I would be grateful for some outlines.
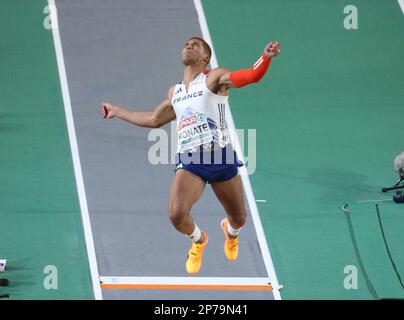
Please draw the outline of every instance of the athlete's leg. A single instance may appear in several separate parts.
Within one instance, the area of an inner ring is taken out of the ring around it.
[[[238,233],[241,227],[245,224],[247,213],[244,205],[243,190],[240,176],[238,175],[229,180],[222,182],[216,182],[212,183],[212,187],[216,195],[222,204],[227,214],[227,219],[223,219],[221,222],[221,227],[225,235],[224,251],[228,260],[233,261],[237,259],[238,255]]]
[[[194,221],[190,213],[190,211],[193,205],[199,198],[202,194],[206,184],[204,180],[199,177],[186,170],[179,169],[176,173],[169,193],[168,214],[171,222],[176,229],[183,234],[190,235],[194,231],[195,225]]]
[[[211,184],[214,191],[217,197],[222,204],[227,214],[230,225],[232,227],[235,229],[241,228],[245,223],[247,215],[244,203],[243,188],[241,179],[240,175],[236,175],[236,176],[229,180],[222,182],[215,182]]]
[[[202,257],[205,247],[208,242],[208,237],[206,232],[201,232],[195,223],[190,213],[190,211],[193,205],[200,197],[204,189],[206,184],[204,180],[188,171],[179,168],[176,173],[170,190],[168,210],[170,220],[176,229],[180,232],[190,237],[194,241],[188,253],[186,264],[186,269],[188,273],[193,274],[198,273],[202,264]]]

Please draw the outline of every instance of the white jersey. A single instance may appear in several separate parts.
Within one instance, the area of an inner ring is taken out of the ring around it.
[[[211,147],[213,143],[222,147],[230,143],[230,139],[226,120],[225,116],[229,109],[228,100],[228,96],[221,96],[212,92],[207,88],[206,81],[207,74],[201,73],[189,84],[188,93],[184,83],[176,84],[174,92],[171,102],[176,114],[177,124],[177,134],[178,138],[177,147],[177,152],[192,152],[198,150],[200,146],[207,148]]]

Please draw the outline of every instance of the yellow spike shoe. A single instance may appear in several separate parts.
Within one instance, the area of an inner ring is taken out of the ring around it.
[[[202,265],[202,258],[204,250],[208,242],[208,234],[205,232],[203,232],[205,239],[203,243],[193,243],[188,253],[188,257],[186,263],[186,268],[187,272],[191,274],[195,274],[198,273]]]
[[[228,223],[229,223],[227,218],[226,218],[221,221],[221,227],[223,231],[225,236],[224,251],[226,256],[228,260],[233,261],[237,260],[238,254],[238,236],[234,239],[229,238],[227,230]]]

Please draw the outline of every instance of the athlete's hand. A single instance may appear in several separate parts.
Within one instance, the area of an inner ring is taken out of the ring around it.
[[[280,43],[277,41],[272,41],[268,43],[264,50],[267,57],[270,58],[277,56],[280,52]]]
[[[104,119],[109,119],[115,117],[117,113],[118,107],[113,105],[109,103],[102,103],[100,109],[101,109],[101,113]]]

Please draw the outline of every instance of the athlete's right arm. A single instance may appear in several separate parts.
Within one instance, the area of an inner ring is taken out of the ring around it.
[[[109,119],[115,117],[121,119],[138,126],[142,127],[157,128],[175,119],[176,117],[171,101],[173,93],[175,87],[173,85],[168,91],[166,99],[159,104],[154,111],[138,111],[132,110],[118,106],[113,105],[109,103],[101,103],[101,114],[105,119]]]

